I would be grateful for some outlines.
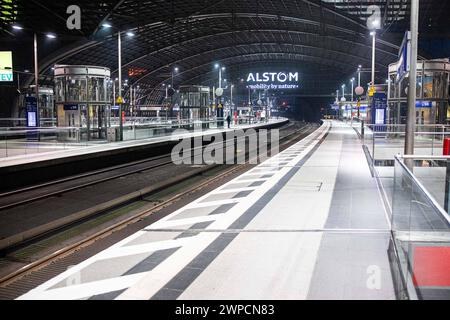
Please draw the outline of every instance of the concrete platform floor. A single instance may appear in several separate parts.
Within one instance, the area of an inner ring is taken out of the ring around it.
[[[387,252],[390,233],[390,226],[375,181],[371,176],[361,145],[354,130],[342,123],[327,121],[317,131],[278,155],[151,225],[61,274],[24,295],[19,299],[395,299]]]

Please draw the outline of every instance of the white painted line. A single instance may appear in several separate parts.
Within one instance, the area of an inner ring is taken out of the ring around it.
[[[45,291],[39,291],[33,290],[26,294],[18,298],[18,300],[72,300],[79,299],[110,292],[124,289],[129,287],[141,280],[146,273],[139,273],[137,274],[129,275],[108,279],[63,287]]]
[[[174,254],[169,257],[162,263],[155,267],[152,271],[147,273],[144,278],[139,279],[139,281],[134,283],[130,288],[115,299],[118,300],[147,300],[151,297],[191,261],[196,256],[206,249],[219,235],[214,233],[201,233],[193,238],[191,244],[181,248]]]
[[[233,183],[238,184],[243,183],[260,182],[264,182],[268,180],[268,178],[256,178],[252,179],[249,179],[237,180]]]
[[[129,246],[124,246],[110,250],[105,251],[98,255],[97,260],[102,260],[127,256],[154,252],[160,250],[165,250],[180,247],[186,244],[189,240],[189,238],[182,238],[174,240],[158,241],[144,244]],[[183,230],[180,230],[181,233]]]
[[[236,193],[248,191],[253,191],[259,187],[257,186],[253,187],[245,187],[233,189],[221,189],[216,191],[215,190],[213,194],[219,194]]]
[[[263,173],[259,172],[257,173],[246,173],[243,175],[241,176],[243,177],[260,176],[264,176],[269,174],[273,174],[275,172],[266,172],[268,173],[261,172]]]
[[[236,203],[240,202],[242,198],[234,198],[232,199],[228,199],[213,201],[197,203],[193,203],[189,204],[183,208],[183,210],[190,209],[201,208],[215,206],[219,206],[223,205]],[[212,195],[214,194],[208,194],[208,197]],[[167,220],[169,219],[164,219]]]
[[[196,217],[180,219],[174,219],[167,221],[165,221],[157,222],[145,228],[144,230],[149,231],[149,230],[170,228],[175,226],[192,225],[199,223],[213,221],[223,216],[223,214],[214,214],[216,215],[212,215]]]

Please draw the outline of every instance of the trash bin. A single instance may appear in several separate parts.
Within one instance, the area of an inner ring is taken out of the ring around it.
[[[117,141],[117,137],[116,128],[112,127],[108,127],[110,128],[107,128],[107,141],[109,142],[113,142]]]
[[[445,156],[449,156],[450,154],[450,138],[444,138],[443,151],[443,155]]]

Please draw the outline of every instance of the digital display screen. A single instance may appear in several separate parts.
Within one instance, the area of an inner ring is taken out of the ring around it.
[[[37,121],[36,112],[27,112],[27,126],[30,127],[37,127]]]

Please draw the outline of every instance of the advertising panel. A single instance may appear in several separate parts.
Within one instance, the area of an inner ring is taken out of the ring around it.
[[[12,56],[12,52],[10,51],[0,51],[0,82],[12,82],[13,80],[13,69]]]
[[[255,90],[260,90],[299,89],[299,72],[288,72],[282,71],[280,72],[252,72],[248,74],[246,78],[247,88]]]

